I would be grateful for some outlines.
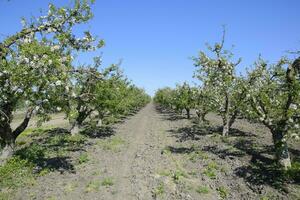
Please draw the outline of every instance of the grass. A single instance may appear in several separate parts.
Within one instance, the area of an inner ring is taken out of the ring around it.
[[[213,161],[209,163],[206,168],[203,172],[203,174],[210,178],[211,179],[215,179],[216,177],[216,172],[218,169],[219,168],[216,162]]]
[[[191,153],[190,152],[188,159],[193,162],[196,162],[199,158],[202,159],[206,159],[204,160],[208,159],[208,155],[204,152],[199,150]]]
[[[211,179],[216,179],[216,174],[215,170],[209,169],[205,169],[203,173],[205,175]]]
[[[173,181],[177,183],[179,181],[183,178],[187,178],[188,177],[186,173],[182,170],[177,170],[172,173],[172,177]]]
[[[74,182],[75,183],[69,183],[64,187],[64,191],[65,193],[69,193],[75,190],[76,187],[78,187],[78,184]]]
[[[78,161],[80,165],[81,164],[85,163],[89,161],[89,158],[87,153],[84,153],[80,154]]]
[[[90,181],[87,185],[85,191],[86,192],[88,193],[89,192],[99,191],[101,184],[100,180],[93,180],[95,181]]]
[[[60,132],[55,133],[56,129],[36,128],[38,129],[28,129],[18,138],[17,145],[17,150],[14,156],[10,159],[2,166],[0,166],[0,199],[13,199],[14,191],[21,187],[34,184],[37,177],[46,175],[50,172],[61,168],[54,163],[53,159],[59,162],[66,162],[62,156],[66,155],[71,151],[80,147],[85,143],[86,139],[84,136],[80,135],[72,136],[66,133]],[[81,155],[80,159],[82,163],[87,161],[85,156]],[[64,170],[71,170],[72,164],[69,163],[70,169],[64,168]]]
[[[207,186],[199,186],[196,188],[196,192],[200,194],[207,194],[211,191],[210,190]]]
[[[159,184],[153,191],[153,197],[156,198],[158,196],[162,196],[163,195],[165,191],[165,187],[163,183],[162,182],[160,183]]]
[[[219,187],[217,189],[218,195],[219,193],[220,198],[224,199],[227,198],[227,197],[229,193],[228,189],[223,186]]]
[[[112,137],[108,139],[99,141],[98,144],[103,150],[111,151],[116,152],[122,151],[121,150],[121,148],[125,146],[126,142],[122,138],[115,136],[113,137]]]
[[[102,186],[106,186],[107,187],[115,185],[114,184],[113,179],[109,177],[107,178],[105,178],[101,183]]]
[[[300,182],[300,162],[295,161],[294,163],[293,161],[291,168],[288,169],[285,173],[286,177],[288,177],[288,179],[293,180],[297,182]]]
[[[12,159],[8,160],[6,164],[5,165],[0,167],[0,178],[1,176],[0,183],[0,188],[4,188],[15,189],[29,184],[33,184],[34,182],[34,177],[32,173],[33,167],[31,163],[26,160],[22,159],[19,157],[13,157]]]

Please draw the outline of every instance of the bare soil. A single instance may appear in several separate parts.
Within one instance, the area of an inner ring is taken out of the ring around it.
[[[208,199],[300,199],[300,191],[299,182],[295,181],[286,182],[283,178],[282,173],[274,165],[272,157],[273,151],[270,134],[263,126],[249,123],[243,120],[238,120],[234,126],[230,137],[223,139],[219,133],[220,119],[212,114],[208,116],[211,125],[199,125],[193,120],[188,120],[179,115],[159,109],[151,103],[134,115],[126,119],[121,123],[115,124],[112,129],[108,129],[100,134],[91,134],[84,147],[70,152],[68,156],[57,169],[37,179],[34,184],[25,187],[16,192],[16,199],[71,199],[136,200],[166,199],[170,200],[179,199],[189,200]],[[295,159],[299,159],[299,144],[294,143],[291,150]],[[87,154],[88,160],[80,164],[78,161],[83,153]],[[60,120],[56,119],[58,124],[64,124]]]

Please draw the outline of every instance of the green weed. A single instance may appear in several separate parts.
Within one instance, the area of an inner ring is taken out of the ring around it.
[[[87,153],[82,153],[79,157],[79,161],[78,159],[79,164],[81,164],[85,163],[89,161],[89,158]]]
[[[227,198],[227,197],[229,193],[228,189],[223,186],[222,186],[218,188],[217,187],[217,191],[220,197],[223,199]]]
[[[210,190],[207,186],[199,186],[196,188],[196,192],[200,194],[207,194],[211,191]]]
[[[87,185],[85,191],[85,192],[89,192],[98,191],[100,187],[101,183],[99,180],[94,180],[96,181],[90,181]]]
[[[110,186],[114,185],[113,179],[111,178],[105,178],[101,183],[102,186]]]

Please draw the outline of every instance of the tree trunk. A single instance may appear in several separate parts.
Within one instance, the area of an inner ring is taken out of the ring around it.
[[[272,131],[272,135],[275,149],[275,158],[280,165],[284,167],[285,171],[286,170],[290,167],[291,167],[291,161],[289,152],[287,143],[284,139],[284,135],[282,131],[277,130],[273,130],[275,131]]]
[[[18,136],[26,129],[31,118],[33,112],[33,108],[29,108],[22,123],[13,131],[11,128],[10,123],[9,121],[4,122],[0,122],[2,123],[0,126],[0,136],[3,142],[3,148],[1,152],[0,153],[0,163],[2,163],[12,156],[14,152],[15,144],[15,142]]]
[[[186,111],[187,119],[190,119],[190,109],[188,108],[186,108]]]
[[[223,123],[223,127],[222,136],[228,136],[229,134],[230,124],[229,126],[229,121],[227,118]]]
[[[73,136],[77,135],[80,131],[80,125],[76,122],[74,122],[71,127],[70,130],[71,135]]]
[[[226,92],[225,95],[225,103],[224,101],[225,105],[224,116],[222,117],[223,119],[223,129],[222,134],[223,136],[227,136],[229,135],[230,123],[230,118],[229,120],[230,114],[230,101],[228,92]]]
[[[15,146],[15,142],[13,141],[9,143],[6,143],[0,154],[0,166],[6,162],[8,158],[12,157],[12,156],[14,152]]]
[[[97,123],[97,126],[100,127],[101,127],[103,123],[102,119],[99,119]]]
[[[2,132],[1,134],[1,138],[3,141],[3,148],[0,153],[0,165],[4,163],[5,163],[6,160],[12,156],[14,152],[15,142],[16,138],[13,137],[13,134],[11,129],[8,123],[5,128],[6,128],[5,130],[3,125],[3,128],[2,126],[0,131]]]
[[[206,114],[208,113],[206,112],[203,111],[203,112],[199,110],[196,110],[196,113],[200,122],[205,123],[207,123],[209,121],[205,119]]]

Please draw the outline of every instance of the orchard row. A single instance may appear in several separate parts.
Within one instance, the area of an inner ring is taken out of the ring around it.
[[[198,56],[193,58],[194,64],[196,68],[194,75],[200,82],[199,86],[192,87],[186,83],[179,85],[174,89],[168,88],[163,88],[157,91],[154,101],[162,106],[179,111],[185,110],[189,119],[190,117],[190,112],[193,108],[202,122],[205,122],[205,115],[210,112],[214,112],[221,116],[223,123],[223,136],[230,136],[230,129],[237,117],[242,117],[251,121],[262,122],[271,132],[275,148],[275,156],[278,162],[286,169],[291,166],[290,153],[289,155],[287,140],[292,139],[299,139],[300,133],[299,129],[300,123],[300,58],[295,59],[281,58],[277,63],[273,64],[268,63],[260,57],[255,62],[252,70],[248,70],[246,76],[236,76],[236,68],[241,62],[241,58],[233,62],[233,53],[224,49],[224,42],[225,30],[222,41],[212,46],[208,46],[208,52],[201,51]]]
[[[95,51],[104,45],[103,40],[98,40],[88,31],[83,32],[81,38],[72,31],[77,25],[85,23],[91,19],[93,15],[89,6],[94,2],[82,1],[75,1],[74,7],[67,7],[57,8],[53,5],[49,5],[49,12],[45,15],[28,21],[22,20],[23,27],[21,31],[4,39],[0,44],[0,143],[1,159],[3,160],[12,155],[17,137],[26,129],[33,116],[38,117],[40,123],[50,120],[51,114],[59,112],[64,112],[70,123],[70,130],[72,134],[77,134],[84,122],[90,120],[101,126],[103,118],[125,116],[139,109],[150,101],[150,97],[141,89],[132,84],[123,74],[118,65],[112,65],[106,68],[101,67],[101,57],[95,57],[91,65],[75,65],[75,56],[85,52]],[[25,110],[25,116],[21,123],[13,130],[12,126],[13,114],[18,109]]]

